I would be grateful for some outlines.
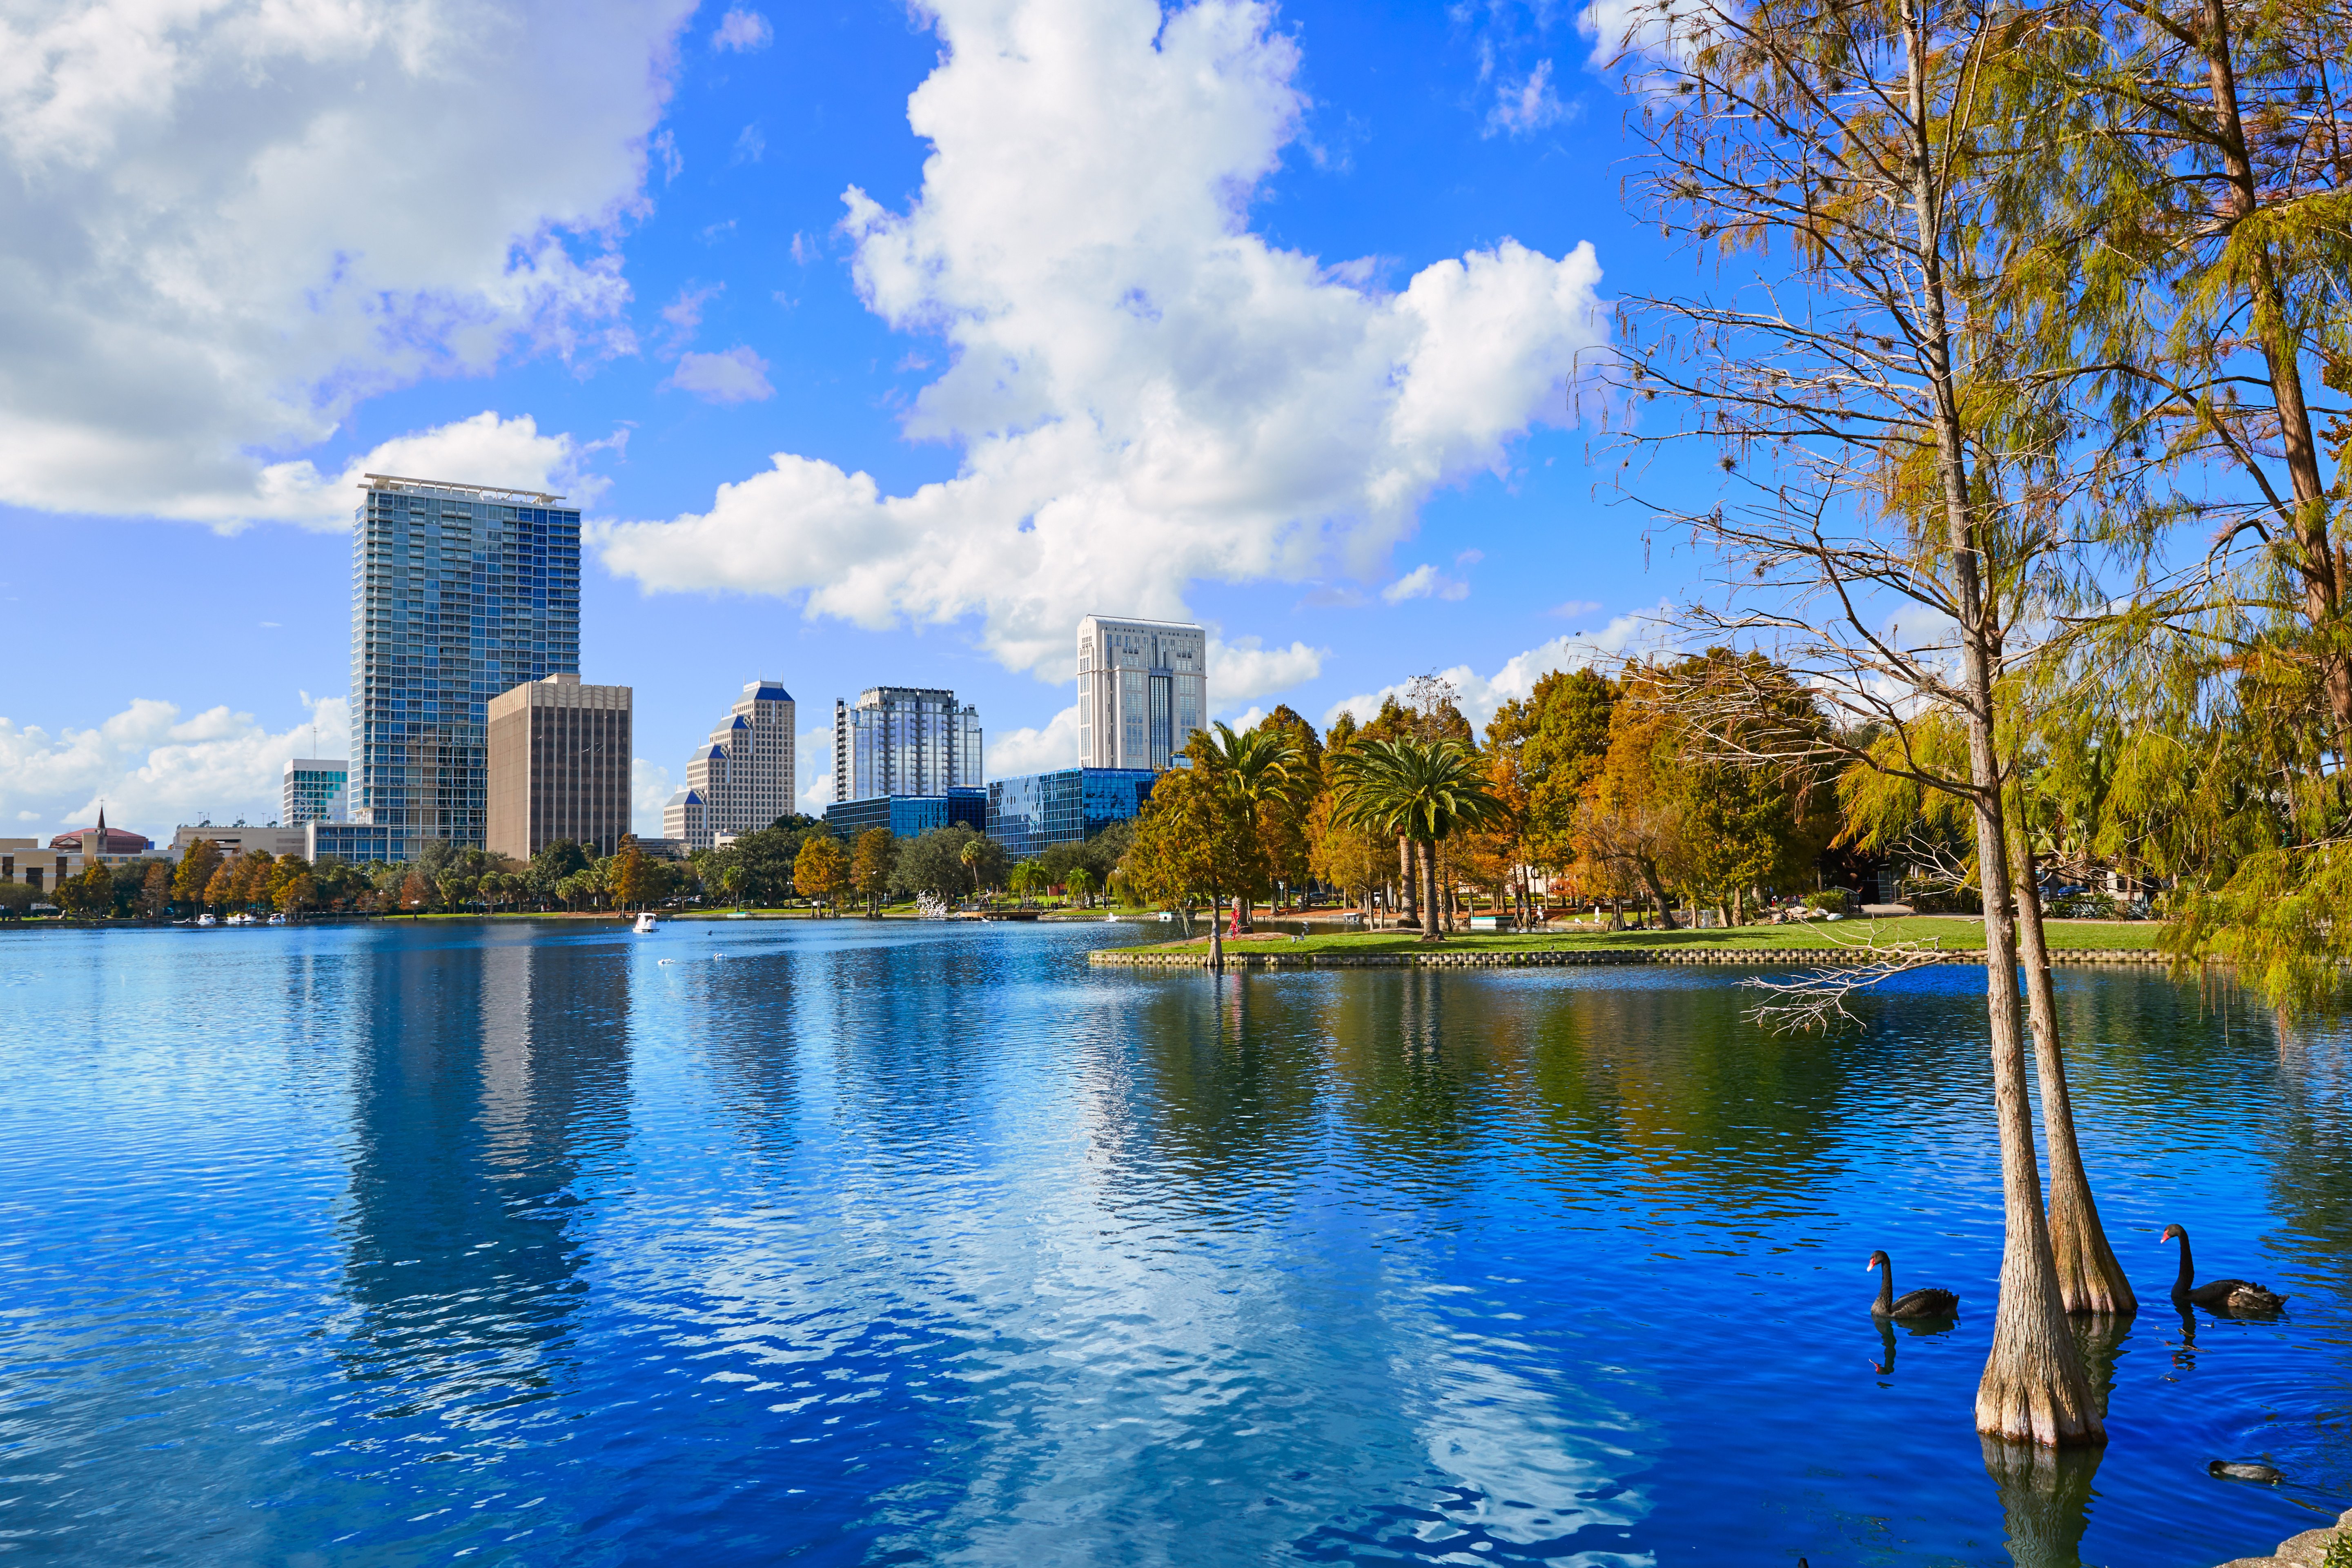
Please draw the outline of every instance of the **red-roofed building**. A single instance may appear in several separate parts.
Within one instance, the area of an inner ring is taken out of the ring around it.
[[[92,827],[73,829],[51,838],[50,849],[106,857],[143,855],[153,851],[152,839],[132,832],[106,826],[102,806],[98,825]]]

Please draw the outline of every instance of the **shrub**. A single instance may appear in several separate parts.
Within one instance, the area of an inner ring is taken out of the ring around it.
[[[1843,914],[1851,911],[1851,896],[1845,889],[1831,888],[1808,895],[1804,900],[1806,907],[1828,912]]]

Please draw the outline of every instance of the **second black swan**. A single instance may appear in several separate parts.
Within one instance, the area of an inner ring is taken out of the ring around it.
[[[2180,1245],[2179,1270],[2170,1294],[2176,1302],[2186,1302],[2215,1311],[2259,1313],[2276,1312],[2285,1305],[2286,1297],[2271,1292],[2257,1283],[2233,1279],[2216,1279],[2199,1285],[2194,1282],[2190,1244],[2185,1228],[2176,1224],[2166,1226],[2159,1241],[2178,1239]]]

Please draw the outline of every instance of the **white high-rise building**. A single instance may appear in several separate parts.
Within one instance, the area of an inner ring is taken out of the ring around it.
[[[942,795],[951,789],[982,784],[982,737],[976,707],[958,706],[952,690],[877,687],[865,690],[854,705],[837,700],[835,712],[834,800],[841,802],[901,795]]]
[[[1208,722],[1204,632],[1200,626],[1088,615],[1077,628],[1079,763],[1082,767],[1136,769],[1168,768],[1193,732]]]
[[[795,701],[779,681],[761,679],[746,684],[729,718],[715,727],[705,749],[688,763],[685,785],[665,805],[665,837],[682,842],[689,850],[714,847],[716,839],[762,829],[796,810]]]

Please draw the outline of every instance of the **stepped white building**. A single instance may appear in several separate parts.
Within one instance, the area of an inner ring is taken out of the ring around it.
[[[664,837],[682,843],[688,851],[713,847],[717,839],[765,828],[796,809],[795,700],[779,681],[760,679],[747,684],[729,717],[715,727],[705,748],[688,763],[685,784],[664,806]]]

